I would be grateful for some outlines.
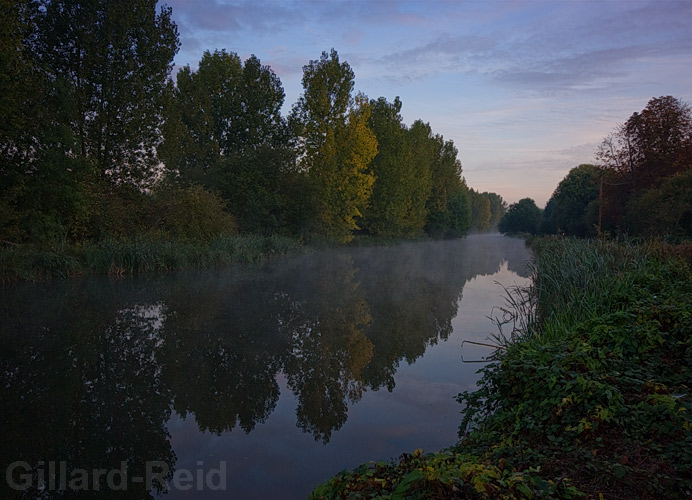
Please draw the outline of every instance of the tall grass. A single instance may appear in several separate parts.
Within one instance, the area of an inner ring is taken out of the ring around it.
[[[657,241],[623,241],[547,240],[534,242],[536,253],[531,286],[508,291],[507,310],[511,313],[505,322],[524,328],[495,352],[497,363],[487,365],[477,391],[461,393],[457,398],[465,407],[459,435],[465,437],[456,450],[480,452],[485,459],[501,459],[513,468],[528,464],[557,478],[570,477],[588,498],[691,498],[690,475],[692,468],[692,430],[689,417],[692,407],[689,383],[692,378],[692,339],[689,326],[692,312],[692,246],[671,246]],[[631,462],[622,457],[638,457]]]
[[[619,308],[638,293],[641,287],[638,281],[646,278],[642,273],[651,271],[650,261],[662,258],[678,257],[689,258],[690,248],[669,245],[656,241],[631,241],[561,239],[541,238],[532,242],[536,256],[534,262],[530,263],[531,281],[529,286],[506,288],[506,305],[497,309],[501,312],[490,317],[496,324],[500,333],[494,339],[500,344],[520,340],[547,343],[565,335],[575,325]],[[503,329],[511,325],[511,332],[509,337]]]
[[[45,250],[14,246],[0,249],[0,282],[5,283],[24,279],[39,280],[54,278],[63,278],[82,273],[82,265],[78,257],[71,252],[67,251],[67,247]]]
[[[530,284],[526,286],[515,285],[507,287],[500,283],[495,283],[503,287],[505,294],[505,304],[501,306],[494,306],[488,318],[497,326],[497,334],[491,334],[490,338],[498,348],[505,349],[508,345],[534,337],[538,328],[537,307],[537,295],[533,284],[536,280],[532,279]],[[535,276],[535,265],[529,264],[532,269],[532,276]]]
[[[142,237],[131,240],[108,239],[95,243],[78,247],[66,245],[51,249],[40,249],[22,246],[14,246],[0,249],[0,282],[10,282],[20,280],[41,280],[59,277],[100,274],[117,275],[159,272],[179,269],[224,267],[234,263],[252,263],[262,261],[270,257],[303,251],[305,247],[295,239],[279,236],[239,235],[228,236],[222,235],[210,241],[168,240]]]

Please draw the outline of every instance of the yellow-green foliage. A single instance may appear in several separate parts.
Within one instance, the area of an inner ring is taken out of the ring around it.
[[[503,459],[496,463],[479,461],[475,455],[446,451],[433,454],[425,454],[420,449],[411,454],[404,454],[396,461],[365,464],[353,470],[340,473],[313,491],[310,500],[323,500],[376,498],[384,500],[431,499],[449,500],[460,499],[494,499],[513,500],[537,498],[552,498],[569,499],[581,496],[568,479],[554,480],[545,480],[539,468],[528,468],[522,471],[516,471],[509,468]]]
[[[377,153],[377,141],[374,134],[367,124],[372,107],[362,95],[356,99],[356,106],[349,111],[346,123],[327,133],[327,139],[322,147],[319,162],[314,164],[311,175],[317,184],[319,205],[318,216],[322,230],[330,239],[339,242],[349,242],[353,237],[353,230],[358,229],[357,219],[361,217],[369,199],[375,179],[368,167],[371,160]]]

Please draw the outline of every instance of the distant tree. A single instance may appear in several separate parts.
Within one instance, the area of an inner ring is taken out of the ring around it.
[[[486,231],[490,228],[490,224],[492,216],[490,198],[471,188],[468,192],[471,217],[470,226],[472,230],[481,232]]]
[[[467,189],[461,176],[462,170],[461,164],[457,157],[458,151],[452,141],[445,141],[441,135],[432,135],[429,125],[415,122],[411,131],[429,132],[421,137],[424,152],[423,159],[430,158],[431,187],[429,196],[426,205],[428,213],[425,230],[431,236],[436,238],[445,237],[459,236],[458,228],[451,230],[452,224],[450,206],[460,206],[450,200],[457,199],[460,192]]]
[[[171,97],[167,110],[168,119],[163,129],[164,141],[159,150],[168,170],[182,185],[200,184],[211,190],[218,190],[226,201],[228,208],[236,217],[241,230],[273,232],[284,224],[283,215],[286,199],[282,190],[287,183],[293,161],[287,125],[279,113],[284,100],[284,92],[279,79],[269,67],[262,66],[258,58],[251,56],[243,64],[237,54],[218,50],[213,53],[205,52],[196,72],[185,66],[177,75],[177,86],[170,89]]]
[[[572,169],[559,184],[546,206],[544,214],[547,232],[563,232],[569,235],[582,236],[590,236],[595,235],[598,221],[598,202],[600,182],[603,175],[602,169],[590,164],[583,164]]]
[[[499,222],[507,209],[507,205],[500,195],[492,192],[484,192],[483,195],[489,199],[490,203],[491,219],[490,217],[489,231],[496,231],[498,226]]]
[[[636,112],[601,143],[596,156],[606,170],[607,176],[604,181],[603,202],[601,209],[608,224],[620,230],[636,233],[636,228],[627,226],[633,219],[627,215],[628,206],[638,205],[636,200],[649,190],[659,187],[668,178],[692,168],[692,115],[689,105],[671,96],[652,98],[642,112]]]
[[[507,211],[502,218],[498,226],[499,231],[506,234],[521,233],[537,234],[541,218],[541,211],[531,198],[524,198],[515,203],[510,205]]]
[[[333,241],[347,242],[352,239],[354,230],[359,229],[358,222],[368,204],[375,179],[368,167],[377,152],[377,142],[374,134],[367,124],[371,114],[371,105],[363,95],[353,98],[354,74],[347,62],[341,63],[337,53],[333,48],[330,53],[323,52],[320,60],[313,60],[303,68],[303,94],[294,106],[291,119],[297,130],[300,163],[300,167],[306,174],[312,187],[310,194],[313,200],[317,231]]]
[[[506,204],[499,194],[488,192],[481,193],[473,189],[469,189],[468,194],[470,213],[470,229],[473,231],[483,232],[490,231],[496,231],[499,223],[507,208]]]
[[[430,188],[430,165],[422,161],[414,155],[409,133],[402,121],[400,113],[402,104],[397,96],[392,104],[382,97],[375,101],[371,101],[372,110],[369,125],[375,134],[378,144],[378,152],[370,164],[370,168],[376,179],[369,206],[365,212],[363,227],[372,234],[384,236],[403,237],[411,237],[420,234],[423,230],[427,213],[425,205]]]
[[[554,213],[555,211],[555,203],[552,198],[548,200],[543,211],[542,217],[539,226],[539,233],[546,234],[558,234],[557,218]]]

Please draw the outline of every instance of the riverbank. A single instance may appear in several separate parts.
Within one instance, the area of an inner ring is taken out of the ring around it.
[[[394,246],[405,243],[431,241],[427,236],[410,239],[378,237],[359,235],[346,245],[314,237],[307,243],[292,237],[275,235],[267,236],[255,234],[222,234],[210,239],[186,239],[167,236],[143,234],[132,239],[110,238],[98,242],[79,244],[59,243],[48,245],[19,244],[4,242],[0,245],[0,284],[25,280],[34,281],[90,275],[121,275],[163,272],[186,269],[207,269],[222,268],[232,264],[260,262],[273,257],[343,247],[357,247]]]
[[[53,278],[86,275],[117,275],[165,271],[194,268],[215,268],[227,266],[234,263],[249,263],[258,262],[274,256],[305,251],[305,246],[296,239],[279,236],[241,235],[221,235],[209,241],[201,241],[174,239],[161,239],[141,237],[130,240],[118,239],[109,239],[95,243],[80,245],[61,244],[50,247],[37,247],[29,245],[6,245],[0,248],[0,283],[24,280],[43,280]]]
[[[692,493],[692,396],[689,385],[692,376],[692,245],[671,246],[655,243],[639,245],[599,241],[541,239],[533,242],[537,256],[531,288],[511,291],[507,306],[518,315],[511,324],[524,325],[521,331],[506,332],[494,363],[484,368],[478,391],[458,395],[464,409],[459,443],[439,453],[424,454],[420,449],[393,462],[370,463],[339,474],[314,490],[311,499],[372,498],[402,499],[407,498],[689,498]],[[534,315],[524,306],[529,299],[538,304]]]

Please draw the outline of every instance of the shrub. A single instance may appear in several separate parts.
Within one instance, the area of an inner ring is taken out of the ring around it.
[[[156,212],[154,216],[157,221],[155,227],[162,230],[176,238],[208,241],[222,234],[236,234],[237,228],[233,216],[225,211],[225,203],[217,194],[210,192],[199,186],[193,186],[188,188],[170,189],[164,190],[158,195],[155,205]]]

